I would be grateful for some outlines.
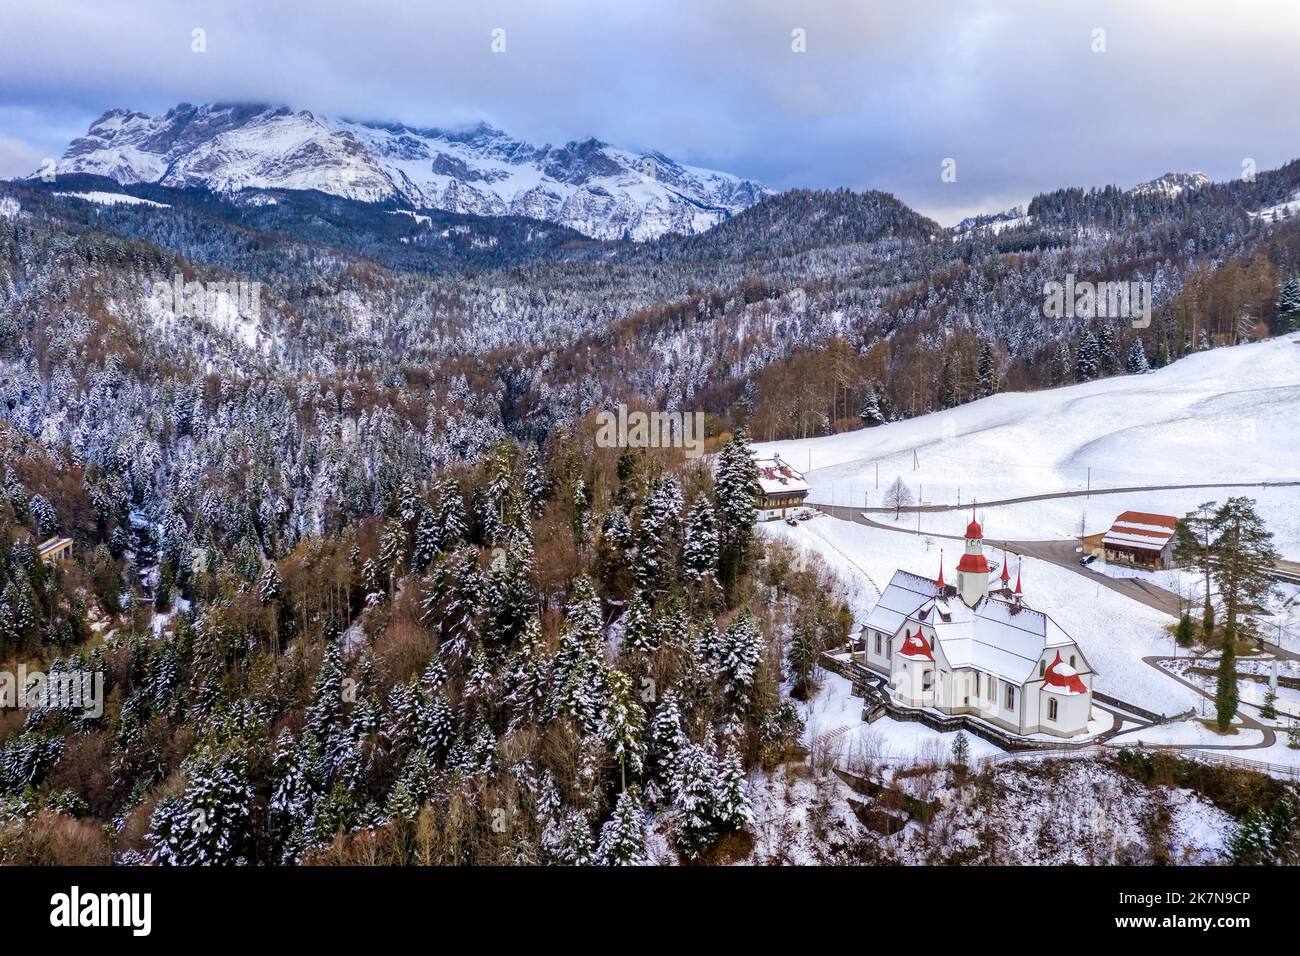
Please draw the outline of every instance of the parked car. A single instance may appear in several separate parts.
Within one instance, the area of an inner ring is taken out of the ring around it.
[[[797,526],[798,522],[796,516],[792,514],[786,517],[786,523],[791,526]]]
[[[1083,556],[1079,560],[1079,564],[1082,566],[1089,566],[1097,560],[1097,554],[1088,554]]]

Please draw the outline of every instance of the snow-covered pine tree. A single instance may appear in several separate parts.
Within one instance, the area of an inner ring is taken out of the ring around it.
[[[682,727],[678,695],[674,690],[665,693],[654,715],[649,732],[650,741],[648,753],[652,774],[667,790],[671,790],[676,779],[678,756],[686,740]]]
[[[992,340],[981,337],[980,341],[977,373],[979,397],[988,397],[998,392],[999,378],[996,358]]]
[[[548,658],[539,620],[535,616],[530,618],[507,667],[506,704],[510,717],[510,727],[512,731],[528,723],[540,722],[544,711],[551,676]]]
[[[719,775],[716,813],[720,832],[732,832],[741,830],[753,824],[753,814],[745,783],[745,775],[740,754],[734,745],[729,743],[718,765]]]
[[[266,606],[279,601],[283,599],[283,591],[281,581],[276,564],[272,562],[268,562],[259,582],[258,590],[261,603]]]
[[[306,826],[313,814],[314,803],[317,795],[312,789],[305,770],[298,746],[286,728],[278,738],[273,763],[274,784],[268,814],[268,826],[274,854],[283,863],[293,863],[309,844],[310,834],[306,832]]]
[[[524,472],[523,483],[524,497],[530,513],[535,517],[541,516],[548,490],[545,472],[541,464],[537,444],[528,444],[524,454]]]
[[[1090,327],[1085,326],[1081,332],[1075,362],[1075,378],[1080,382],[1090,381],[1097,377],[1100,370],[1100,350],[1097,338]]]
[[[657,649],[658,631],[654,626],[651,608],[639,590],[633,594],[626,613],[622,642],[622,647],[627,651],[650,655]]]
[[[577,478],[574,483],[571,499],[572,507],[572,529],[575,541],[581,546],[586,544],[588,539],[588,524],[590,505],[585,481],[581,478]]]
[[[1293,277],[1285,283],[1277,301],[1276,310],[1275,333],[1281,335],[1300,330],[1300,278]]]
[[[252,846],[251,808],[254,794],[243,755],[237,751],[203,745],[183,762],[184,789],[180,793],[165,796],[154,809],[149,837],[155,862],[167,865],[226,865],[247,862]]]
[[[759,492],[757,465],[744,428],[742,426],[719,452],[715,480],[715,509],[718,521],[720,570],[728,586],[732,585],[747,564],[754,532],[755,506]]]
[[[38,531],[43,535],[52,535],[59,527],[59,518],[54,508],[42,494],[34,494],[30,500],[30,507],[31,513],[37,524]]]
[[[717,767],[709,746],[686,742],[679,753],[677,772],[673,787],[674,797],[673,802],[677,849],[688,859],[695,859],[718,838],[718,808]]]
[[[1072,359],[1068,343],[1063,338],[1058,344],[1051,366],[1049,377],[1052,385],[1063,385],[1072,381],[1074,373],[1074,363]]]
[[[867,387],[867,392],[863,402],[859,409],[858,416],[866,427],[872,427],[884,424],[885,419],[875,382],[870,382]]]
[[[1097,332],[1099,375],[1104,376],[1110,376],[1118,373],[1121,368],[1118,335],[1114,324],[1108,321],[1104,321],[1099,324]]]
[[[735,713],[744,712],[750,705],[755,674],[761,654],[762,638],[754,619],[747,613],[737,614],[719,640],[718,664],[724,691]]]
[[[639,789],[634,786],[625,790],[620,794],[613,813],[601,828],[600,839],[594,859],[599,865],[614,866],[645,865],[646,861],[645,837],[644,832],[645,814]]]
[[[464,504],[460,489],[453,479],[447,478],[439,485],[437,522],[439,530],[439,549],[448,550],[463,542],[466,529],[466,520]]]
[[[420,508],[414,539],[414,545],[411,560],[411,570],[421,575],[433,561],[442,546],[441,529],[434,511],[429,505],[423,504]]]
[[[629,776],[638,777],[642,769],[645,753],[645,713],[636,695],[632,679],[624,672],[612,668],[607,670],[604,689],[604,702],[600,718],[599,732],[610,757],[619,768],[621,788],[626,790]]]
[[[1141,338],[1135,338],[1131,344],[1126,363],[1126,370],[1131,374],[1144,374],[1150,371],[1150,368]]]
[[[682,569],[685,576],[694,581],[699,581],[708,575],[715,573],[719,554],[719,544],[717,523],[711,502],[705,494],[701,493],[696,496],[687,520],[682,551]]]

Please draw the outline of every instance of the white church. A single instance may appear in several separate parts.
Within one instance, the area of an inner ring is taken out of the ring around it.
[[[946,714],[968,714],[1017,735],[1046,734],[1069,738],[1087,732],[1091,709],[1093,672],[1077,643],[1047,615],[1025,604],[1018,567],[1014,590],[1004,555],[1000,578],[993,578],[983,551],[982,528],[973,516],[965,532],[965,551],[957,565],[957,586],[945,583],[942,556],[937,580],[897,570],[861,629],[865,665],[886,676],[893,701],[902,706],[933,709]]]

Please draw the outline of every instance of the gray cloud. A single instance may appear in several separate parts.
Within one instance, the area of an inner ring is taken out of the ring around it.
[[[591,135],[632,148],[658,148],[685,160],[742,173],[781,188],[802,185],[885,189],[945,223],[971,212],[1001,209],[1058,185],[1133,184],[1172,169],[1201,169],[1217,179],[1237,175],[1246,156],[1268,169],[1300,154],[1300,66],[1293,50],[1300,35],[1300,7],[1258,0],[1059,3],[815,0],[628,0],[624,2],[505,0],[430,5],[394,0],[354,3],[289,0],[274,5],[241,0],[179,4],[162,0],[65,0],[57,5],[0,0],[0,176],[21,160],[57,152],[104,109],[120,105],[157,112],[179,101],[259,100],[354,117],[439,125],[485,118],[518,136],[554,142]],[[949,156],[957,161],[957,182],[942,183],[939,163]],[[805,30],[807,53],[791,52],[791,30]],[[491,52],[491,30],[505,29],[506,53]],[[192,30],[205,30],[207,53],[192,53]],[[1092,52],[1094,29],[1105,30],[1105,53]]]

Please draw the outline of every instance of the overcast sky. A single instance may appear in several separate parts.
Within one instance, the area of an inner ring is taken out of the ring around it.
[[[1287,0],[1125,0],[990,2],[907,0],[356,0],[198,0],[0,0],[0,177],[30,173],[111,106],[159,112],[181,101],[266,101],[348,117],[444,126],[482,119],[536,143],[593,137],[633,149],[659,149],[675,158],[756,178],[776,188],[841,186],[887,190],[946,225],[971,212],[1002,210],[1047,189],[1070,185],[1136,184],[1170,170],[1201,170],[1217,180],[1240,175],[1244,159],[1269,169],[1300,155],[1300,4]],[[192,52],[194,29],[205,30],[206,53]],[[942,163],[955,159],[956,181],[942,181]],[[504,29],[505,52],[491,49],[495,29]]]

